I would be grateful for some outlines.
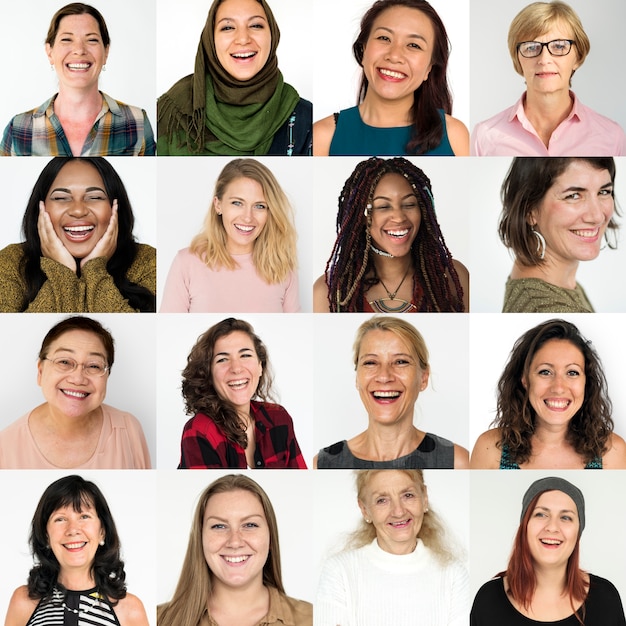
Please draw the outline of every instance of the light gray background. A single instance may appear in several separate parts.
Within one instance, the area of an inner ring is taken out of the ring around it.
[[[470,56],[471,84],[471,129],[479,122],[491,117],[514,104],[525,90],[524,78],[516,73],[508,50],[507,39],[510,24],[519,11],[530,4],[530,0],[508,0],[504,2],[494,2],[490,0],[471,0],[470,18],[471,32]],[[572,88],[583,104],[612,119],[626,129],[626,109],[623,105],[625,90],[624,81],[620,79],[623,67],[623,56],[620,51],[623,37],[623,26],[626,21],[626,4],[621,0],[568,0],[568,4],[577,12],[591,44],[590,52],[582,66],[575,73],[572,82]]]
[[[5,86],[19,85],[19,89],[4,89],[0,104],[0,125],[3,130],[13,116],[39,106],[58,91],[57,73],[50,70],[50,64],[45,51],[45,40],[50,22],[55,12],[67,4],[70,0],[32,0],[28,2],[3,2],[0,8],[0,21],[3,25],[3,36],[0,40],[0,58],[4,59],[2,70],[3,82]],[[111,40],[110,49],[105,71],[100,74],[99,89],[115,99],[146,110],[156,137],[155,38],[156,15],[153,0],[105,0],[88,2],[100,11],[107,25]]]

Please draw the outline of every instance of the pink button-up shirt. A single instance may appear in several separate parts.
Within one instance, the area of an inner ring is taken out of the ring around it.
[[[516,104],[491,118],[477,124],[473,130],[471,140],[471,154],[477,156],[620,156],[626,154],[626,136],[619,124],[583,105],[576,97],[574,93],[569,91],[574,103],[569,116],[553,131],[547,148],[526,116],[524,109],[525,93]]]

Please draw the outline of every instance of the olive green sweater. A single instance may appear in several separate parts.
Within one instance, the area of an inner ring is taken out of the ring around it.
[[[49,258],[41,257],[41,268],[47,278],[36,297],[26,308],[25,312],[137,312],[128,303],[116,286],[112,277],[106,270],[106,258],[102,257],[88,261],[82,269],[80,278],[67,267]],[[12,244],[0,251],[0,312],[18,312],[22,310],[24,296],[26,288],[24,279],[20,271],[20,265],[23,255],[22,244]],[[148,289],[153,293],[156,293],[156,251],[153,247],[140,243],[137,255],[127,274],[127,279]]]
[[[577,283],[575,289],[568,289],[557,286],[536,278],[509,279],[506,283],[503,312],[523,313],[530,312],[571,313],[590,313],[594,311],[582,287]]]

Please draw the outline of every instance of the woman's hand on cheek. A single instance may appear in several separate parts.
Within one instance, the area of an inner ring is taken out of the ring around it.
[[[81,269],[90,260],[100,257],[104,257],[108,262],[115,252],[117,246],[118,228],[118,209],[117,200],[113,200],[111,217],[109,224],[104,234],[89,254],[81,260]]]
[[[44,202],[40,200],[39,207],[39,213],[37,226],[40,239],[41,249],[42,256],[49,258],[67,267],[75,273],[77,270],[75,259],[63,244],[57,235],[52,224],[49,214],[46,212]]]

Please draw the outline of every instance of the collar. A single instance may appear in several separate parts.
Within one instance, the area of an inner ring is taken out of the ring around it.
[[[100,91],[103,99],[102,108],[96,119],[98,119],[109,111],[116,116],[122,116],[122,112],[118,102],[105,93]],[[49,118],[54,115],[54,102],[59,94],[57,93],[50,98],[36,109],[33,111],[33,117],[40,117],[45,115]]]
[[[517,102],[511,108],[508,115],[507,121],[512,122],[517,118],[522,124],[526,123],[528,119],[525,113],[524,106],[526,99],[527,92],[524,92]],[[584,115],[582,105],[576,95],[572,90],[569,90],[569,95],[573,102],[573,105],[569,115],[564,121],[575,119],[581,120]]]

